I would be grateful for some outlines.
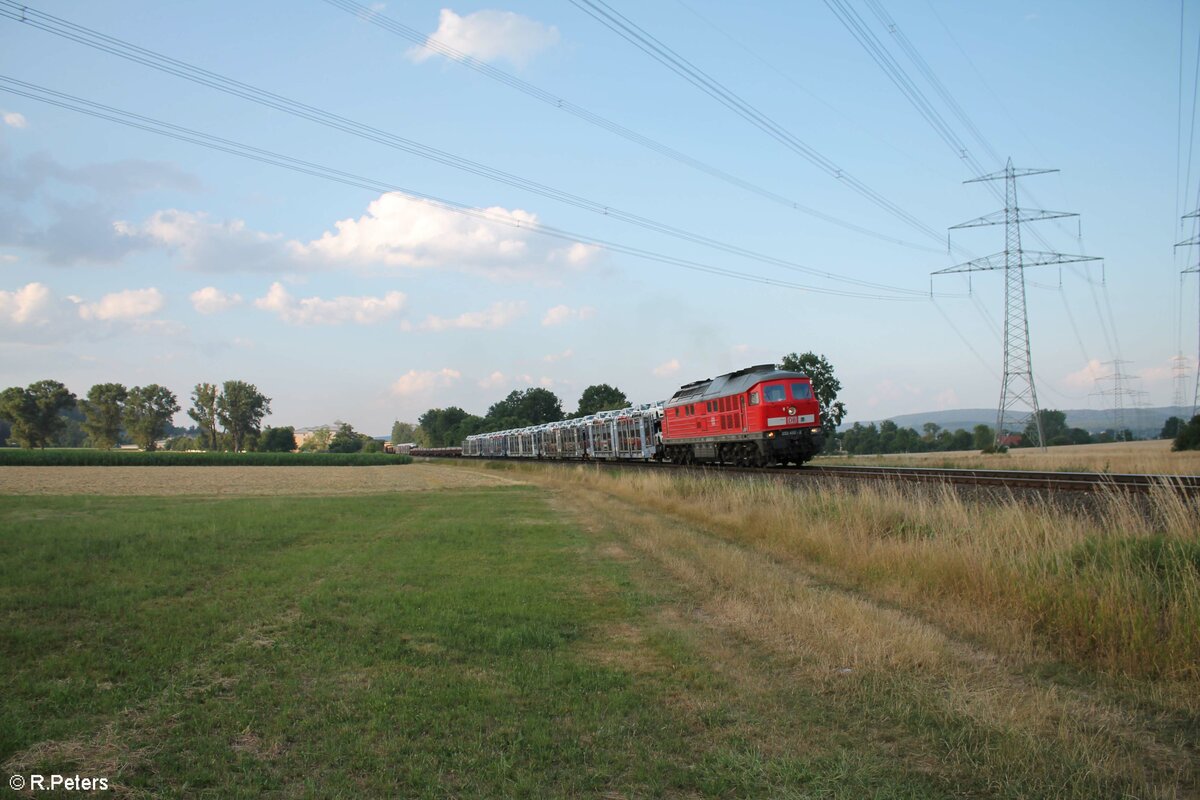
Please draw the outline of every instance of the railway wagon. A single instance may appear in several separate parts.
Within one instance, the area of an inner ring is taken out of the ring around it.
[[[771,364],[750,367],[713,378],[686,384],[665,404],[662,426],[662,443],[665,458],[677,463],[727,463],[758,466],[793,463],[799,465],[813,458],[823,447],[819,407],[809,377],[797,372],[780,370]]]
[[[660,437],[663,402],[657,402],[519,429],[478,434],[467,437],[462,446],[462,455],[468,457],[597,460],[649,460],[663,457]]]
[[[809,376],[765,364],[686,384],[671,399],[525,428],[468,436],[461,450],[465,457],[600,460],[668,460],[675,463],[726,463],[757,466],[792,463],[800,465],[814,457],[824,445],[819,406]]]

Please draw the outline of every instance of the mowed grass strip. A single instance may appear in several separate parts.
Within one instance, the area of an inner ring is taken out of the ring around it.
[[[594,543],[552,509],[543,491],[520,487],[347,498],[241,498],[216,501],[185,498],[0,497],[0,531],[6,556],[0,566],[0,756],[5,772],[105,776],[123,796],[447,797],[670,796],[734,797],[796,794],[815,779],[803,754],[763,750],[758,731],[722,723],[743,713],[729,709],[721,679],[705,670],[705,655],[670,642],[646,627],[649,599],[630,584],[622,561],[594,555]],[[922,797],[919,777],[910,789],[889,795]]]

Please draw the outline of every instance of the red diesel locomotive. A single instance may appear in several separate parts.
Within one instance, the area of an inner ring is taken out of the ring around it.
[[[801,464],[813,458],[823,446],[819,408],[809,377],[800,373],[776,369],[772,363],[752,367],[685,385],[665,404],[661,430],[662,456],[676,463],[720,462],[760,466],[792,462]]]
[[[819,407],[809,378],[801,373],[779,370],[767,363],[683,386],[669,401],[650,403],[556,422],[468,436],[460,451],[464,457],[603,460],[608,461],[670,460],[675,463],[726,463],[761,466],[791,463],[800,465],[814,457],[823,447]]]

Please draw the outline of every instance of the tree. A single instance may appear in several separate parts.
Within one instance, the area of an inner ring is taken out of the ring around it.
[[[4,419],[0,419],[0,447],[7,446],[9,437],[12,433],[12,428],[10,422]]]
[[[515,390],[504,399],[490,407],[486,417],[488,430],[501,430],[535,425],[562,420],[564,417],[561,400],[552,392],[547,389],[538,387],[521,391]]]
[[[398,421],[394,421],[392,428],[390,440],[392,444],[399,444],[415,442],[416,430],[416,426],[410,423],[406,423]]]
[[[333,435],[328,447],[329,451],[335,453],[354,453],[362,450],[363,444],[361,436],[355,432],[350,424],[341,422],[338,432]]]
[[[1188,422],[1180,428],[1174,440],[1172,451],[1196,450],[1200,450],[1200,415],[1196,415]]]
[[[823,432],[827,443],[833,441],[837,428],[845,417],[846,411],[845,404],[837,400],[837,396],[843,386],[835,376],[833,367],[824,356],[809,352],[799,355],[792,353],[784,356],[779,369],[803,373],[811,379],[815,397],[818,401]]]
[[[133,442],[146,451],[153,451],[156,447],[156,441],[163,436],[172,418],[180,409],[176,396],[165,387],[155,384],[150,384],[144,387],[133,387],[128,391],[124,409],[124,425]]]
[[[991,426],[984,424],[977,424],[973,430],[973,445],[975,449],[984,450],[995,446],[995,433]]]
[[[0,416],[9,421],[12,427],[12,434],[23,447],[30,448],[39,447],[44,449],[50,440],[67,424],[59,412],[75,406],[76,397],[62,384],[53,380],[43,380],[31,384],[28,388],[11,387],[0,393]]]
[[[587,416],[600,411],[627,408],[630,404],[624,392],[607,384],[590,385],[584,390],[579,400],[578,409],[575,416],[580,417]]]
[[[82,426],[88,435],[92,446],[101,449],[110,449],[118,443],[124,415],[124,407],[128,394],[126,387],[119,383],[93,384],[87,395],[87,399],[80,402],[84,417]]]
[[[936,440],[938,433],[942,430],[941,426],[933,422],[926,422],[923,426],[924,435],[923,440],[931,443]]]
[[[328,449],[333,433],[328,427],[322,427],[311,431],[299,448],[301,452],[323,452]]]
[[[263,416],[270,414],[270,400],[258,391],[255,385],[240,380],[224,381],[221,392],[216,401],[216,417],[230,438],[232,447],[235,452],[242,451],[248,434],[258,434]]]
[[[1159,435],[1158,439],[1174,439],[1178,434],[1180,430],[1185,424],[1184,420],[1177,416],[1171,416],[1166,421]]]
[[[1045,444],[1051,446],[1070,444],[1071,440],[1065,412],[1051,409],[1042,409],[1038,412]],[[1037,423],[1031,419],[1024,430],[1023,445],[1034,446],[1039,446]]]
[[[428,409],[418,420],[417,440],[425,447],[441,447],[461,445],[463,440],[470,435],[482,431],[487,424],[484,419],[469,413],[458,407],[450,407],[443,409]]]
[[[209,450],[217,450],[219,446],[218,433],[217,405],[218,389],[213,383],[198,383],[194,388],[192,394],[192,402],[193,406],[188,412],[189,417],[195,420],[201,431],[200,438],[204,440]]]
[[[284,427],[265,427],[258,439],[258,450],[265,452],[290,452],[296,449],[294,427],[288,426]]]

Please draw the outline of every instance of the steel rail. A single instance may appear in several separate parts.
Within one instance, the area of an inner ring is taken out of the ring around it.
[[[679,469],[697,473],[772,477],[857,479],[936,483],[1050,491],[1092,492],[1106,490],[1116,490],[1140,493],[1163,490],[1189,495],[1200,495],[1200,475],[1148,474],[1078,472],[1043,472],[1020,470],[862,466],[857,465],[753,468],[724,465],[678,465],[667,462],[651,462],[608,460],[493,458],[484,460],[496,460],[517,463],[547,463],[580,466]]]

